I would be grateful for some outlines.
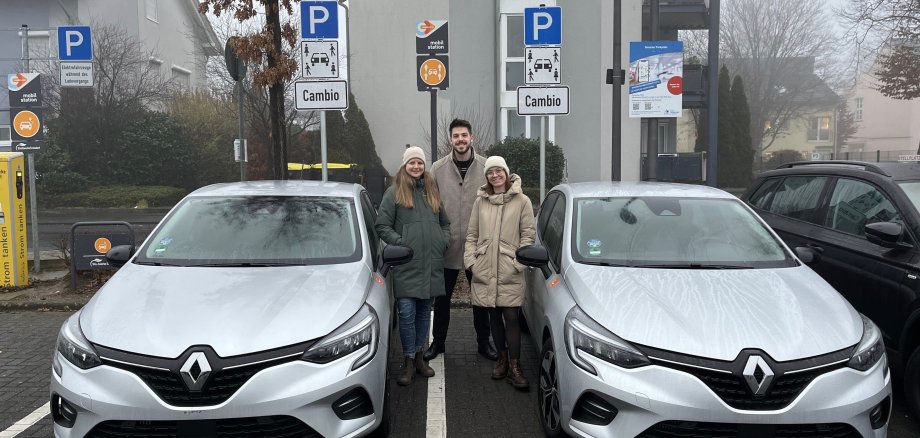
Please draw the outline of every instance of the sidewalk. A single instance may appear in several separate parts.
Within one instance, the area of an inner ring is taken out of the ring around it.
[[[69,286],[69,271],[60,251],[54,250],[40,251],[41,263],[41,272],[37,273],[32,271],[33,252],[28,252],[29,274],[29,286],[25,287],[5,289],[0,290],[0,312],[9,311],[73,311],[79,309],[92,297],[93,293],[76,293],[66,290]]]

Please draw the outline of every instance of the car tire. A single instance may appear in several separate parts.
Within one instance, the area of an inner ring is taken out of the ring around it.
[[[558,438],[567,436],[562,427],[561,410],[558,391],[559,384],[556,358],[551,339],[547,339],[542,345],[538,383],[538,411],[542,428],[546,437]]]
[[[391,416],[390,389],[389,370],[389,365],[387,368],[387,377],[385,381],[384,398],[381,414],[382,414],[382,420],[378,427],[368,436],[375,438],[382,438],[390,436],[391,424],[390,420]]]
[[[906,363],[903,374],[904,390],[904,394],[907,406],[909,411],[916,420],[920,420],[920,346],[914,349]]]

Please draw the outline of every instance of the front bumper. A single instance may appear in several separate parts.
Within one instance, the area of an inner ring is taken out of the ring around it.
[[[792,425],[839,424],[850,425],[862,438],[884,438],[887,434],[887,419],[879,429],[872,429],[869,413],[887,398],[890,404],[891,382],[886,360],[882,360],[866,373],[847,368],[838,369],[816,377],[789,405],[779,410],[765,411],[740,410],[730,407],[699,379],[682,371],[655,365],[630,370],[617,367],[590,356],[586,359],[598,370],[599,376],[588,374],[573,364],[564,350],[556,355],[560,386],[560,402],[562,409],[563,428],[573,436],[594,437],[637,437],[662,422],[696,422],[701,427],[710,424],[740,425],[742,431],[749,425]],[[572,419],[575,406],[581,396],[588,393],[597,394],[618,411],[613,421],[606,425],[595,425]],[[691,423],[683,425],[690,428],[696,427]]]
[[[70,429],[54,423],[55,437],[83,437],[104,421],[179,422],[241,418],[290,416],[297,419],[321,435],[342,437],[361,436],[375,429],[382,421],[387,366],[386,349],[380,350],[370,362],[357,370],[351,371],[352,362],[367,349],[362,349],[331,363],[320,365],[297,360],[265,369],[251,377],[228,400],[215,406],[195,407],[174,407],[164,402],[134,373],[105,365],[82,371],[59,355],[63,369],[61,377],[52,370],[51,393],[62,397],[77,410],[76,422]],[[373,405],[373,414],[361,418],[341,420],[332,409],[333,403],[354,388],[360,388],[366,391]]]

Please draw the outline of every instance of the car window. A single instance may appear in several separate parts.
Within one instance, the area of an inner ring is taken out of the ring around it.
[[[322,264],[351,262],[361,260],[361,249],[354,204],[351,198],[281,196],[234,196],[230,197],[188,197],[178,205],[140,251],[137,261],[185,266],[264,264]]]
[[[575,200],[574,225],[572,236],[573,259],[577,262],[591,264],[610,264],[637,267],[673,267],[692,268],[699,267],[772,268],[796,266],[796,262],[781,243],[757,217],[738,200],[729,199],[656,197],[616,197],[612,198],[584,198]]]
[[[877,222],[889,222],[902,223],[901,216],[889,199],[873,185],[864,182],[846,178],[842,178],[837,180],[829,205],[825,225],[837,230],[850,234],[861,236],[865,235],[863,226]]]
[[[562,243],[565,221],[565,198],[560,195],[554,204],[553,208],[547,220],[545,232],[543,234],[543,243],[549,253],[550,260],[554,265],[558,272],[561,268],[561,259]]]
[[[782,183],[778,186],[769,205],[769,212],[788,217],[813,222],[815,214],[819,207],[819,201],[827,180],[827,177],[801,176],[791,176],[783,179]]]
[[[782,179],[783,178],[768,178],[753,194],[749,200],[750,204],[760,209],[766,209],[769,207],[776,189]]]
[[[542,242],[543,236],[543,232],[546,227],[546,223],[556,200],[559,196],[558,192],[550,192],[541,205],[538,218],[537,231],[540,236]]]
[[[361,200],[364,224],[368,234],[371,257],[374,269],[378,269],[380,240],[376,233],[375,227],[374,225],[376,221],[376,212],[369,199],[367,192],[362,192],[361,196]]]

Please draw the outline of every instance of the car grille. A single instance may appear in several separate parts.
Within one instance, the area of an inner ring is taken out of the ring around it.
[[[266,416],[257,417],[211,420],[171,421],[105,421],[95,426],[86,436],[92,438],[148,437],[152,438],[167,437],[194,437],[205,436],[228,437],[267,437],[290,438],[321,438],[320,434],[296,418],[288,416]]]
[[[791,425],[710,423],[683,421],[666,421],[657,424],[640,434],[637,438],[768,438],[861,438],[860,434],[850,425],[841,423],[829,424],[795,424]]]

